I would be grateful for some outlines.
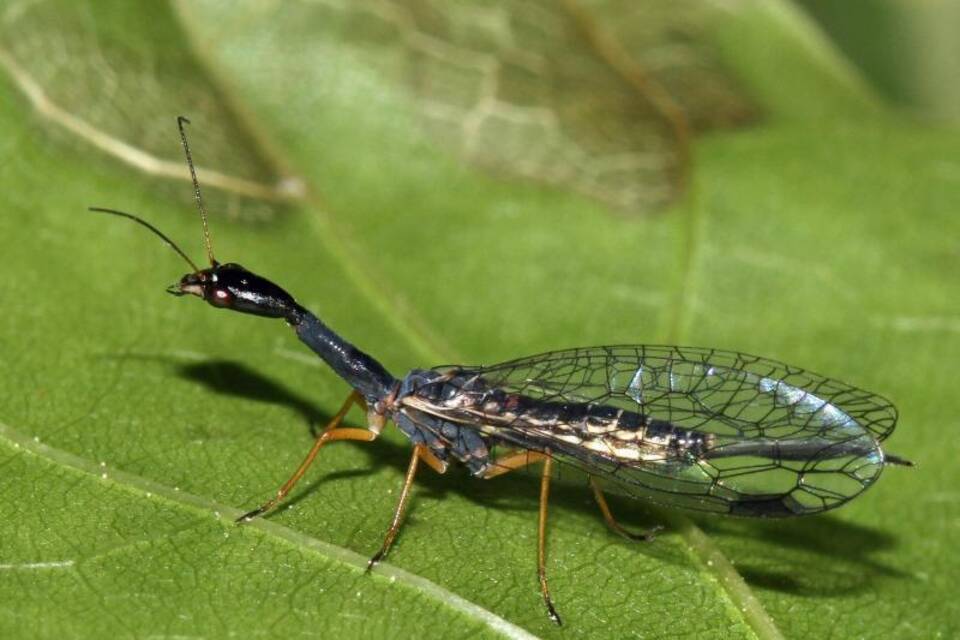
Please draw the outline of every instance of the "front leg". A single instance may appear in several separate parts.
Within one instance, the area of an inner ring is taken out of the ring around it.
[[[377,438],[380,430],[374,430],[339,426],[342,421],[354,403],[366,406],[363,398],[358,392],[354,391],[348,397],[338,412],[330,421],[323,431],[316,439],[314,444],[303,461],[293,474],[280,488],[274,497],[255,509],[238,518],[236,522],[241,524],[249,522],[271,510],[286,497],[312,464],[320,449],[329,442],[340,440],[351,440],[365,442],[371,442]]]

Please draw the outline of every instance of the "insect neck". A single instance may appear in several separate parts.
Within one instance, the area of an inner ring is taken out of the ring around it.
[[[360,350],[337,334],[310,311],[298,305],[286,318],[301,340],[326,362],[336,373],[370,402],[374,402],[388,395],[396,384],[396,380],[377,360]]]

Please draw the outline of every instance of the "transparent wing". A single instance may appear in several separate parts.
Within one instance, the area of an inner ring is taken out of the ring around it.
[[[533,409],[487,433],[512,445],[549,451],[559,459],[607,479],[625,493],[673,506],[751,516],[784,516],[814,513],[837,507],[862,492],[880,476],[884,458],[879,443],[892,433],[897,419],[896,409],[884,398],[836,380],[765,358],[720,350],[670,346],[609,346],[552,352],[486,367],[456,367],[458,380],[469,381],[470,391],[480,387],[532,399]],[[598,437],[598,427],[582,417],[586,406],[589,414],[616,410],[620,419],[608,433]],[[645,447],[645,439],[653,439],[654,427],[659,441],[677,443],[660,449]],[[679,446],[696,440],[698,447]],[[531,415],[539,416],[533,429]]]

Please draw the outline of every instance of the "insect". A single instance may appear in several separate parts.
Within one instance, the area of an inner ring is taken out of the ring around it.
[[[545,536],[552,467],[555,461],[584,470],[605,521],[615,532],[635,540],[650,540],[654,532],[630,533],[615,520],[604,495],[606,488],[664,505],[739,516],[784,517],[818,513],[841,506],[875,483],[886,464],[911,465],[908,460],[885,453],[879,444],[892,433],[898,416],[895,407],[882,397],[847,384],[768,359],[729,351],[671,346],[607,346],[556,351],[485,367],[456,365],[414,370],[397,379],[372,357],[339,336],[277,284],[234,263],[221,264],[214,258],[205,209],[181,116],[178,125],[200,215],[209,267],[200,269],[173,241],[144,219],[121,211],[96,207],[90,209],[129,218],[158,235],[188,263],[192,270],[167,290],[176,296],[194,295],[219,308],[283,320],[353,391],[317,439],[301,464],[270,500],[237,519],[241,524],[267,513],[287,496],[326,444],[341,440],[372,442],[391,421],[414,444],[402,489],[382,546],[368,563],[368,570],[387,555],[398,533],[421,462],[443,474],[453,460],[463,464],[478,478],[488,479],[541,462],[538,534],[538,580],[549,617],[559,624],[546,577]],[[366,428],[343,426],[342,421],[354,403],[366,408]],[[495,458],[494,448],[511,451]]]

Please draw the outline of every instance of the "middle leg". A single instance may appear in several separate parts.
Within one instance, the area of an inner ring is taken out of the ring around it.
[[[541,593],[550,619],[561,626],[562,621],[553,604],[548,585],[546,573],[546,533],[547,511],[553,460],[549,452],[525,451],[520,451],[507,454],[492,462],[490,467],[480,476],[485,479],[496,477],[542,461],[544,465],[541,473],[538,530],[538,577]]]
[[[538,576],[541,589],[541,593],[548,611],[548,615],[558,626],[563,624],[553,604],[546,577],[546,532],[547,508],[553,459],[547,454],[545,458],[541,476],[538,530]]]
[[[413,482],[417,472],[420,460],[422,460],[435,471],[439,473],[445,473],[447,466],[446,462],[437,458],[429,448],[421,444],[414,445],[414,447],[398,502],[390,526],[380,549],[368,562],[366,571],[368,572],[387,555],[399,531],[412,491]]]

